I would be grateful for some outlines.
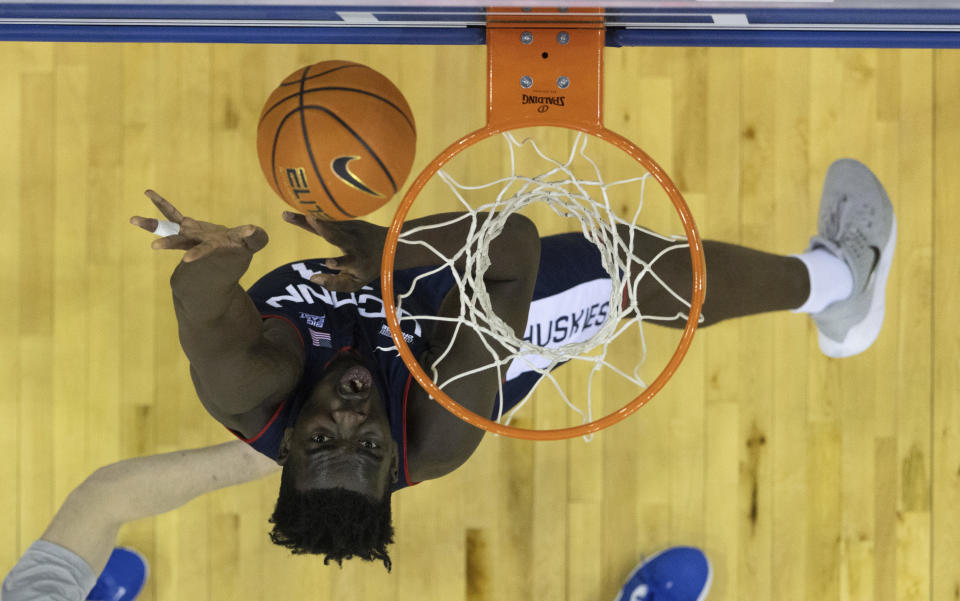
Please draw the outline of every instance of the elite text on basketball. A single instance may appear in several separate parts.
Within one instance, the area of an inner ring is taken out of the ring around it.
[[[296,198],[299,200],[301,194],[310,194],[310,189],[307,181],[305,169],[301,167],[296,168],[288,168],[285,170],[290,187]]]

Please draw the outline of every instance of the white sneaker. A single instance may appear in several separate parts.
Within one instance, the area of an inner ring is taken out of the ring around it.
[[[833,303],[812,317],[818,329],[820,349],[828,356],[838,358],[851,356],[863,352],[876,340],[882,327],[885,308],[885,291],[896,242],[896,221],[891,203],[882,185],[866,166],[854,159],[840,159],[831,164],[825,179],[818,220],[818,234],[811,239],[809,250],[823,248],[843,260],[851,270],[853,278],[853,292],[847,299]]]

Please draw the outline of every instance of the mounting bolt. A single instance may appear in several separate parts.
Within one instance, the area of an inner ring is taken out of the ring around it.
[[[533,35],[530,31],[523,31],[520,37],[522,43],[526,45],[531,44],[533,40]]]
[[[562,31],[557,34],[557,42],[562,45],[566,45],[569,41],[570,37],[568,32]]]
[[[532,87],[533,83],[533,81],[532,77],[528,76],[523,76],[521,79],[520,84],[522,88],[528,88]]]
[[[557,80],[557,86],[562,89],[568,88],[570,84],[570,79],[566,76],[560,76]]]

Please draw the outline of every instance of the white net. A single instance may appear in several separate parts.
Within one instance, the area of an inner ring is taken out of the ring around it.
[[[580,132],[571,137],[559,157],[551,157],[531,138],[509,132],[502,134],[499,155],[505,163],[492,168],[510,174],[482,183],[464,183],[463,178],[475,179],[475,157],[461,174],[444,169],[436,174],[462,213],[448,222],[408,229],[401,234],[399,244],[425,246],[436,255],[439,265],[416,278],[407,290],[398,291],[397,308],[402,320],[455,322],[454,335],[446,347],[426,369],[441,391],[455,381],[485,370],[496,370],[501,389],[494,419],[507,426],[538,389],[548,386],[576,416],[571,421],[582,423],[592,422],[598,378],[607,373],[631,383],[639,391],[648,385],[643,368],[647,360],[647,341],[642,322],[686,320],[691,303],[669,286],[654,268],[670,253],[689,252],[686,238],[681,235],[662,235],[639,225],[647,198],[654,192],[664,194],[656,180],[639,163],[615,148],[616,154],[626,156],[629,177],[609,178],[598,165],[611,162],[587,156],[588,144],[598,144],[601,157],[612,147]],[[551,217],[578,231],[598,249],[606,277],[605,319],[565,337],[547,335],[545,341],[529,322],[523,337],[519,336],[493,311],[483,278],[490,265],[487,248],[500,235],[509,216],[516,212],[534,213],[539,226],[545,219],[544,207]],[[404,301],[417,293],[417,286],[428,277],[449,269],[460,291],[460,314],[453,318],[411,313]],[[463,327],[480,334],[491,361],[485,366],[441,379],[439,366],[454,348]],[[449,257],[419,238],[424,229],[438,228],[468,219],[470,232],[459,251]],[[648,291],[652,279],[676,301],[676,311],[663,314],[647,314],[641,306],[641,283]],[[539,376],[522,399],[510,399],[503,384],[531,371]],[[563,364],[584,362],[589,370],[577,389],[572,390],[556,368]],[[639,335],[639,352],[611,354],[615,342],[626,334]],[[652,246],[639,243],[645,237],[656,238],[658,251],[647,257],[641,249]]]

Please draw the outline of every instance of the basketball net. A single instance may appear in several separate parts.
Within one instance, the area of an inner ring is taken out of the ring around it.
[[[643,322],[685,320],[690,311],[690,302],[674,290],[656,272],[656,264],[671,251],[690,251],[686,237],[660,235],[638,225],[648,184],[652,178],[648,171],[625,179],[607,179],[594,159],[587,155],[589,136],[578,131],[566,156],[551,157],[530,137],[519,138],[511,131],[500,134],[509,158],[509,174],[484,184],[466,185],[443,169],[436,174],[465,213],[449,221],[405,230],[400,234],[399,244],[424,246],[437,256],[438,265],[414,279],[408,290],[396,292],[399,321],[435,322],[439,321],[456,322],[452,338],[429,367],[432,379],[441,390],[458,380],[486,370],[496,370],[500,385],[495,421],[507,425],[545,381],[582,424],[593,421],[593,393],[597,377],[606,370],[642,389],[648,386],[640,371],[648,356]],[[583,341],[541,345],[520,337],[493,311],[483,278],[490,265],[488,250],[492,241],[500,235],[510,215],[537,203],[545,203],[557,216],[576,220],[584,237],[596,246],[611,284],[607,316],[599,329]],[[460,293],[459,315],[453,318],[410,312],[405,300],[414,295],[424,279],[444,271],[451,273]],[[480,335],[491,360],[485,365],[441,380],[438,368],[458,342],[460,331],[467,328]],[[440,228],[469,219],[469,233],[462,247],[449,257],[417,236],[426,229]],[[526,397],[504,416],[504,382],[512,362],[541,376]],[[637,294],[642,281],[651,277],[686,310],[664,315],[644,313]],[[585,392],[568,393],[552,370],[569,361],[587,362],[590,366]],[[626,332],[640,330],[640,356],[607,358],[611,344]],[[612,190],[632,185],[631,196],[635,205],[632,215],[620,216],[611,204]],[[668,243],[654,257],[640,257],[634,252],[636,236],[653,236]],[[523,153],[535,155],[538,168],[533,172],[518,168],[518,157]],[[462,269],[453,265],[462,260]]]

